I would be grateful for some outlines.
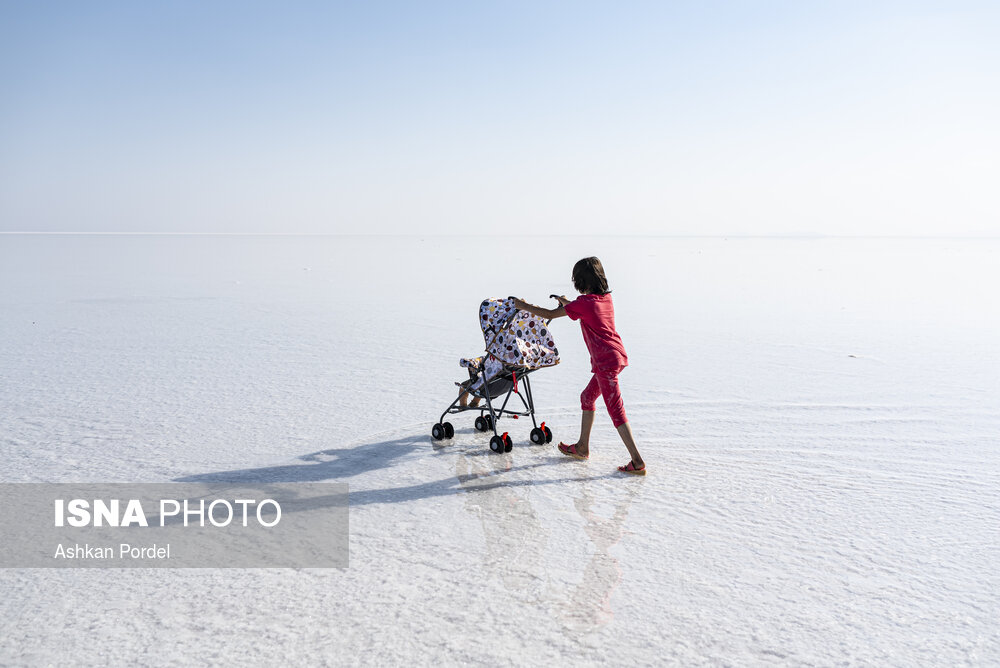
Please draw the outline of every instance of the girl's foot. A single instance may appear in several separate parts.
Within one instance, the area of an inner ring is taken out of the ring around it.
[[[619,471],[627,474],[638,475],[646,475],[646,468],[644,463],[637,467],[633,461],[630,461],[629,463],[623,466],[619,466],[618,469]]]
[[[470,406],[474,408],[479,406],[481,399],[480,397],[473,397],[473,399],[470,404]]]
[[[578,452],[577,448],[577,444],[568,445],[561,442],[558,446],[558,450],[563,454],[577,459],[581,459],[585,460],[589,458],[589,450],[586,454]]]

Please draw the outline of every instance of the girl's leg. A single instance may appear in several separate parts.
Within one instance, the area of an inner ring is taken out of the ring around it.
[[[634,467],[638,469],[644,466],[643,460],[637,449],[633,435],[625,413],[618,380],[618,371],[601,373],[596,375],[610,416],[631,457]]]
[[[629,423],[627,421],[617,427],[618,432],[630,454],[633,464],[636,469],[640,469],[644,467],[644,462],[637,449]]]
[[[600,395],[600,386],[596,373],[590,381],[581,395],[581,404],[582,412],[580,437],[576,444],[576,452],[582,456],[589,456],[589,442],[595,415],[596,400]]]
[[[595,411],[591,410],[582,410],[581,431],[580,437],[576,445],[576,452],[583,456],[589,456],[589,440],[595,417]]]

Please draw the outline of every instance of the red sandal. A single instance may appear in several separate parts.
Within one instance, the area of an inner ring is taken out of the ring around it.
[[[646,468],[644,463],[641,468],[636,468],[635,463],[631,461],[626,465],[618,467],[618,470],[623,473],[634,475],[646,475]]]
[[[589,459],[589,455],[582,455],[577,452],[577,445],[575,444],[570,445],[560,442],[557,449],[563,454],[578,459],[584,460]]]

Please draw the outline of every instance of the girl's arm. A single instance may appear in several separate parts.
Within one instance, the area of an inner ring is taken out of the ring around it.
[[[562,305],[555,309],[547,309],[529,304],[517,298],[512,298],[513,303],[518,309],[527,311],[535,316],[546,319],[552,319],[565,316],[566,312],[564,306]]]

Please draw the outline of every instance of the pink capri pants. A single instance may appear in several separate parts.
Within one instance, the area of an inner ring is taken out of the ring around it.
[[[583,411],[595,411],[596,401],[599,396],[603,396],[606,407],[616,428],[627,422],[618,380],[618,376],[622,368],[600,371],[595,372],[590,381],[581,395],[581,406]]]

